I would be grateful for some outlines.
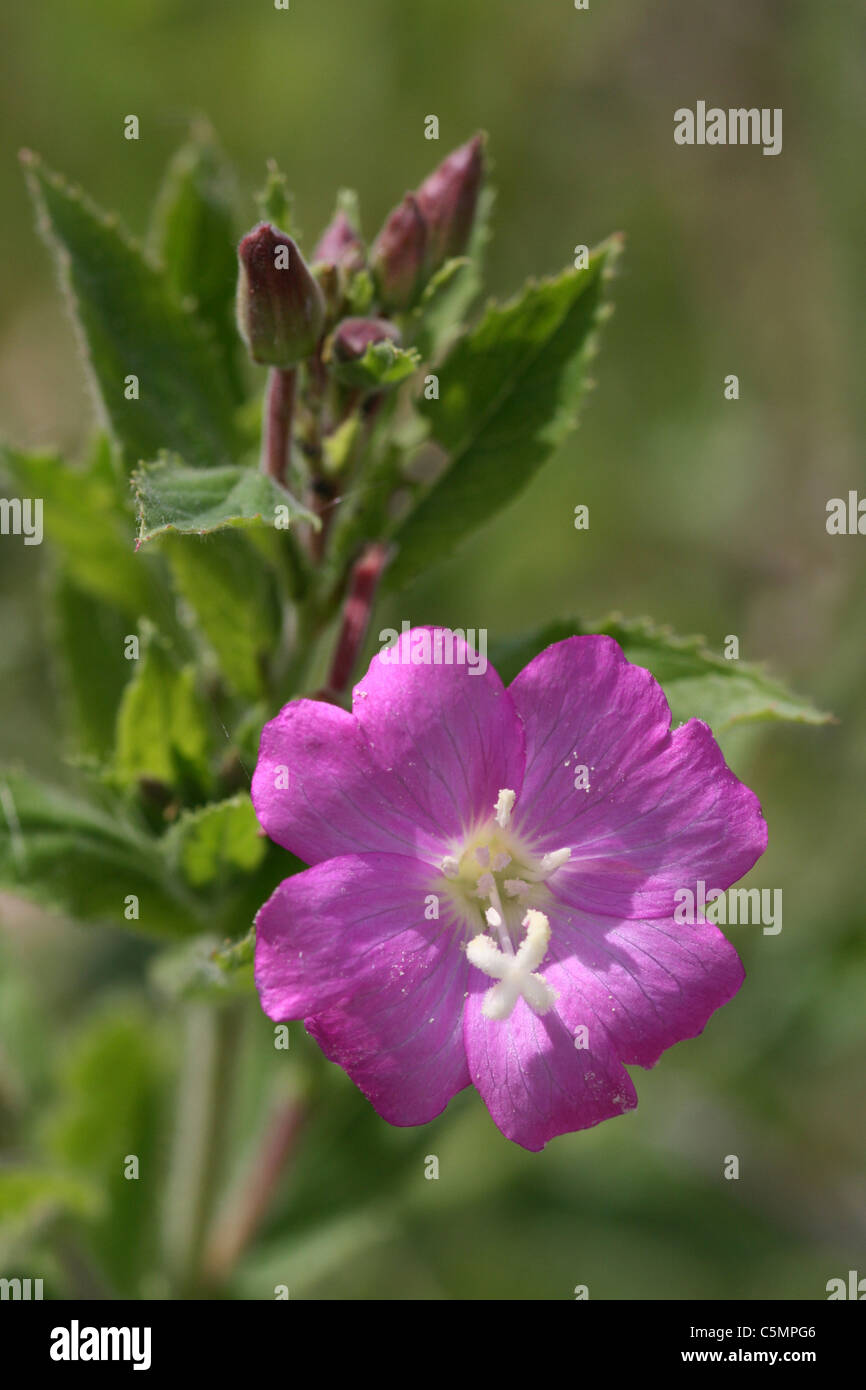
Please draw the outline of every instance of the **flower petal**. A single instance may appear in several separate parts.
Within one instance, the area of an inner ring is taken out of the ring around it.
[[[437,880],[428,867],[407,857],[376,854],[336,858],[284,881],[257,916],[256,979],[264,1012],[276,1020],[301,1017],[328,1057],[341,1065],[389,1123],[423,1124],[440,1112],[454,1093],[470,1083],[462,1036],[462,1014],[468,965],[461,943],[464,928],[443,896],[439,919],[428,920]]]
[[[511,700],[491,665],[484,669],[461,637],[445,629],[419,628],[403,634],[392,649],[373,658],[368,673],[354,689],[353,710],[378,762],[398,777],[413,801],[414,819],[427,827],[436,827],[456,838],[478,821],[491,818],[500,789],[520,790],[524,767],[524,733]],[[452,660],[435,660],[437,650],[446,656],[450,652]]]
[[[712,1014],[735,995],[744,979],[744,970],[737,952],[716,925],[702,921],[683,926],[669,919],[619,921],[559,907],[551,914],[553,926],[544,976],[559,995],[556,1009],[573,1038],[585,1027],[591,1045],[602,1035],[623,1063],[652,1067],[666,1048],[702,1032]]]
[[[480,1010],[489,982],[474,971],[464,1019],[464,1036],[471,1080],[480,1093],[496,1125],[506,1137],[532,1151],[539,1151],[554,1136],[586,1128],[633,1108],[638,1100],[630,1077],[620,1063],[607,1038],[600,1031],[587,1050],[578,1050],[557,1009],[540,1017],[533,1013],[521,998],[507,1020],[489,1020]]]
[[[543,849],[571,847],[571,861],[557,872],[555,882],[569,881],[570,898],[586,909],[617,917],[670,916],[678,889],[694,885],[699,877],[712,888],[726,888],[749,870],[766,848],[767,831],[756,796],[731,773],[707,724],[695,719],[671,733],[669,708],[660,686],[647,670],[629,663],[616,643],[606,636],[573,637],[544,650],[509,687],[527,734],[527,771],[514,822]],[[579,767],[588,769],[589,791],[574,783]]]
[[[418,852],[434,860],[442,858],[441,835],[426,833],[418,826],[417,807],[399,778],[385,771],[374,758],[356,719],[349,712],[325,702],[302,699],[288,704],[263,730],[251,794],[259,821],[269,837],[311,865],[337,856],[368,851],[412,855]]]

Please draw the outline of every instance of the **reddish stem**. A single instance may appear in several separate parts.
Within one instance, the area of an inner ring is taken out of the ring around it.
[[[295,1151],[299,1134],[306,1117],[305,1107],[294,1101],[281,1107],[268,1124],[262,1143],[241,1190],[240,1200],[216,1228],[205,1258],[205,1276],[210,1284],[219,1285],[228,1277],[240,1256],[252,1241],[268,1212],[280,1179]]]
[[[352,568],[348,592],[343,606],[342,623],[333,658],[325,692],[325,697],[338,695],[344,691],[350,679],[367,631],[376,590],[389,557],[388,549],[382,541],[369,544]]]
[[[284,369],[272,368],[268,379],[261,465],[262,471],[281,484],[286,484],[290,456],[296,384],[296,368]]]

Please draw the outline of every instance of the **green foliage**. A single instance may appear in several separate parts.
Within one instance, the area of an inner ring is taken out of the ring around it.
[[[363,355],[356,360],[339,364],[335,368],[335,373],[343,384],[367,392],[387,389],[399,385],[413,375],[420,363],[420,354],[414,349],[401,349],[388,339],[368,344]]]
[[[231,689],[253,700],[267,689],[269,664],[277,652],[281,623],[280,606],[274,573],[243,535],[223,533],[203,538],[169,537],[163,544],[176,588],[192,611],[198,631],[215,654],[223,675]]]
[[[210,736],[209,712],[197,694],[195,669],[191,666],[178,667],[164,644],[147,627],[142,634],[142,650],[134,675],[124,691],[118,714],[113,774],[121,785],[133,784],[142,779],[151,779],[170,786],[192,774],[200,786],[207,783]]]
[[[113,750],[117,712],[130,672],[130,664],[124,657],[125,638],[129,635],[129,619],[115,607],[95,597],[62,571],[57,580],[54,593],[57,650],[61,682],[78,751],[102,763],[107,763]]]
[[[137,1280],[156,1260],[155,1210],[158,1204],[164,1158],[159,1140],[171,1057],[163,1031],[133,999],[108,1002],[72,1036],[61,1064],[59,1098],[45,1119],[44,1143],[48,1152],[71,1172],[97,1182],[101,1200],[95,1219],[88,1223],[89,1242],[114,1285],[128,1296],[142,1296]],[[137,1160],[137,1176],[131,1176],[130,1158]]]
[[[269,159],[267,166],[267,176],[265,186],[256,196],[262,219],[287,233],[292,232],[292,199],[285,176],[280,170],[275,159]]]
[[[218,464],[232,457],[238,444],[231,411],[232,383],[208,329],[178,301],[164,273],[151,264],[117,224],[30,154],[25,163],[28,183],[37,208],[40,228],[54,256],[80,332],[92,381],[105,417],[130,464],[156,456],[161,449],[173,449],[195,464]],[[125,399],[125,382],[130,375],[138,378],[139,399]]]
[[[81,1177],[55,1166],[5,1165],[0,1169],[0,1267],[13,1278],[20,1259],[19,1250],[26,1251],[30,1244],[59,1218],[68,1217],[89,1221],[98,1215],[104,1206],[103,1195],[89,1174]]]
[[[455,545],[516,496],[571,429],[586,382],[585,368],[599,316],[605,269],[617,248],[611,241],[593,255],[586,270],[566,270],[559,277],[528,285],[522,294],[504,306],[490,305],[477,328],[459,340],[439,369],[440,399],[422,401],[418,407],[428,420],[433,438],[449,453],[449,466],[395,535],[400,548],[385,582],[395,589],[448,553]]]
[[[262,835],[249,796],[240,794],[229,800],[184,813],[166,835],[166,848],[172,860],[193,888],[201,888],[222,882],[238,872],[250,872],[259,867],[266,854],[266,841]]]
[[[178,457],[162,457],[158,462],[146,464],[133,474],[139,521],[139,544],[171,530],[186,534],[204,535],[223,528],[261,523],[272,526],[279,516],[283,530],[296,521],[306,521],[318,526],[318,521],[285,489],[254,469],[228,465],[219,468],[199,469],[187,466]]]
[[[0,886],[64,912],[77,920],[130,928],[158,936],[184,935],[194,931],[203,907],[173,879],[158,840],[135,822],[115,801],[90,799],[46,786],[20,773],[0,773]],[[128,897],[138,898],[138,917],[126,917]]]
[[[237,236],[233,213],[234,183],[232,174],[207,124],[197,122],[189,142],[179,150],[171,162],[154,209],[149,241],[156,259],[164,266],[166,281],[178,300],[192,302],[199,320],[210,328],[235,402],[242,402],[244,394],[240,362],[240,344],[234,321],[234,286]]]
[[[646,619],[628,620],[614,614],[596,624],[557,619],[537,632],[499,644],[490,656],[503,680],[508,683],[535,656],[551,644],[575,635],[597,632],[606,634],[617,640],[628,660],[651,671],[663,688],[671,708],[673,725],[695,717],[703,719],[718,733],[740,723],[757,720],[794,722],[817,725],[829,723],[833,717],[818,710],[809,700],[799,697],[757,665],[727,659],[709,650],[701,636],[680,637]]]
[[[113,471],[109,454],[101,449],[87,466],[75,469],[54,454],[28,454],[4,447],[0,451],[0,465],[13,479],[24,495],[43,498],[45,542],[64,559],[67,573],[82,589],[136,619],[158,607],[158,580],[150,561],[134,554],[134,532],[126,495]]]

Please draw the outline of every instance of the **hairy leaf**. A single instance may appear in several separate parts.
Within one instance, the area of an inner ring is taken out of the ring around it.
[[[318,526],[318,521],[289,492],[255,469],[229,465],[217,468],[201,469],[188,466],[176,457],[164,457],[139,469],[133,475],[139,518],[139,545],[170,530],[188,534],[204,535],[220,529],[261,523],[286,529],[288,525],[302,520]]]
[[[449,466],[395,533],[400,549],[386,576],[386,587],[396,588],[439,559],[521,491],[575,423],[601,303],[603,278],[617,244],[611,240],[592,255],[587,269],[566,271],[556,278],[530,284],[506,306],[490,305],[477,327],[458,341],[437,371],[440,381],[440,399],[419,401],[419,410],[428,420],[432,436],[450,455]]]
[[[237,439],[232,418],[232,386],[211,336],[190,311],[178,302],[163,274],[117,226],[78,191],[46,169],[35,155],[25,156],[26,178],[38,210],[40,227],[57,263],[80,332],[95,391],[103,414],[130,463],[156,456],[161,449],[174,449],[195,464],[217,464],[235,456]],[[133,389],[130,377],[137,378],[138,399],[127,399],[125,392]]]
[[[727,659],[709,649],[701,636],[677,637],[669,628],[656,626],[646,619],[628,620],[614,614],[592,625],[570,620],[555,621],[535,633],[500,644],[490,658],[504,681],[509,683],[530,660],[547,646],[571,636],[595,632],[608,634],[618,642],[628,660],[651,671],[662,686],[671,707],[673,724],[695,717],[705,720],[717,733],[737,724],[754,720],[787,721],[817,725],[832,722],[832,716],[817,709],[811,701],[794,693],[758,665]]]

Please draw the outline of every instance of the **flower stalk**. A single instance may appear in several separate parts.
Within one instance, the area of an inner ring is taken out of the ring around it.
[[[297,381],[297,368],[272,368],[269,374],[266,394],[261,463],[262,471],[282,486],[287,483],[291,460],[291,448]]]

